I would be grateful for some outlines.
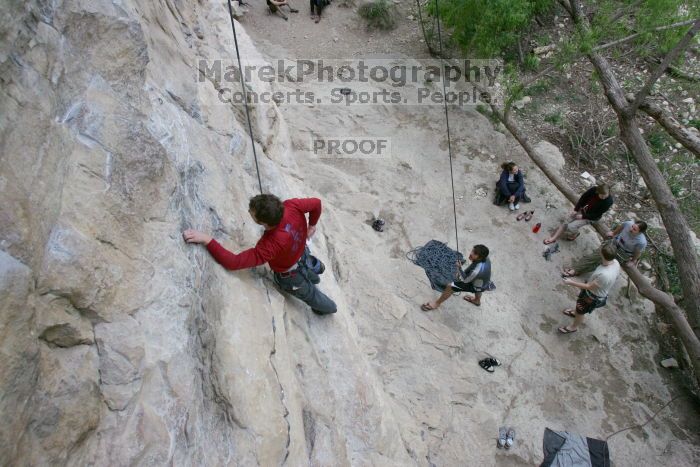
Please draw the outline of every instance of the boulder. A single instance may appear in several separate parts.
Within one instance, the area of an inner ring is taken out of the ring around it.
[[[566,163],[563,155],[559,148],[547,141],[544,140],[537,143],[534,148],[537,152],[545,161],[548,167],[553,168],[557,171],[561,171]]]
[[[665,368],[677,368],[680,366],[675,358],[666,358],[659,363]]]

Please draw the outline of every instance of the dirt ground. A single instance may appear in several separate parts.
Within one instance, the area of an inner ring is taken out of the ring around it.
[[[566,243],[550,263],[542,259],[542,239],[570,206],[557,194],[511,138],[494,130],[493,124],[471,107],[450,110],[460,250],[465,251],[477,242],[491,247],[496,291],[486,295],[479,309],[457,298],[449,299],[438,312],[422,313],[419,304],[435,296],[422,271],[405,259],[405,253],[433,238],[454,243],[451,191],[443,108],[438,106],[322,106],[280,105],[292,137],[298,169],[290,169],[290,175],[304,182],[311,194],[319,194],[329,208],[319,229],[333,249],[332,263],[357,325],[359,339],[397,412],[425,428],[421,434],[405,432],[405,438],[427,437],[431,447],[425,459],[414,459],[420,465],[532,465],[541,462],[541,440],[544,427],[603,438],[620,429],[643,423],[673,397],[682,396],[648,425],[622,433],[609,440],[614,465],[700,465],[700,421],[697,404],[658,362],[664,357],[654,336],[655,316],[650,304],[625,297],[626,279],[620,278],[605,308],[596,312],[575,335],[561,336],[556,327],[569,322],[560,311],[574,302],[576,291],[562,284],[558,271],[567,260],[595,247],[598,238],[587,230],[575,244]],[[292,58],[427,57],[418,22],[406,18],[413,13],[409,2],[395,2],[400,15],[397,28],[389,33],[368,32],[354,8],[331,4],[319,25],[312,22],[305,3],[288,20],[269,15],[263,3],[251,4],[241,22],[267,58]],[[346,135],[390,136],[391,157],[374,160],[319,159],[309,152],[311,137]],[[534,202],[522,208],[536,210],[531,223],[517,222],[513,214],[490,203],[500,161],[515,159],[527,172],[528,191]],[[500,452],[493,446],[499,425],[516,426],[519,442],[515,449]],[[490,354],[505,362],[494,374],[486,374],[475,362]],[[386,220],[386,232],[377,233],[367,225],[375,215]],[[543,222],[538,235],[530,230],[535,222]],[[308,83],[295,83],[297,88],[308,89]]]

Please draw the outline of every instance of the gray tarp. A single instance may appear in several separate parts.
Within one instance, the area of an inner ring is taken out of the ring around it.
[[[555,432],[546,427],[543,439],[543,447],[545,458],[540,467],[610,467],[610,463],[608,447],[606,442],[597,439],[589,438],[576,434],[564,431]]]

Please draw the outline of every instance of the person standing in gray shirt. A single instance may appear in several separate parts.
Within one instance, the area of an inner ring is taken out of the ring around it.
[[[620,265],[616,259],[617,251],[616,247],[612,244],[606,243],[600,249],[599,257],[602,261],[600,265],[596,268],[587,282],[578,282],[568,278],[564,278],[564,284],[573,286],[581,289],[575,308],[569,308],[562,311],[564,315],[574,318],[574,322],[571,325],[559,327],[558,331],[563,334],[575,333],[583,322],[585,315],[590,313],[595,309],[604,306],[606,303],[608,294],[620,272]]]

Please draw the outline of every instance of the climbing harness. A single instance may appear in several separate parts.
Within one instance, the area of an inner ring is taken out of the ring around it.
[[[252,128],[251,120],[248,106],[247,91],[243,76],[241,61],[235,26],[235,23],[233,15],[233,10],[231,0],[228,0],[229,16],[231,23],[237,59],[241,80],[241,86],[243,93],[244,105],[250,139],[254,157],[256,171],[259,184],[259,188],[261,195],[263,192],[261,179]]]

